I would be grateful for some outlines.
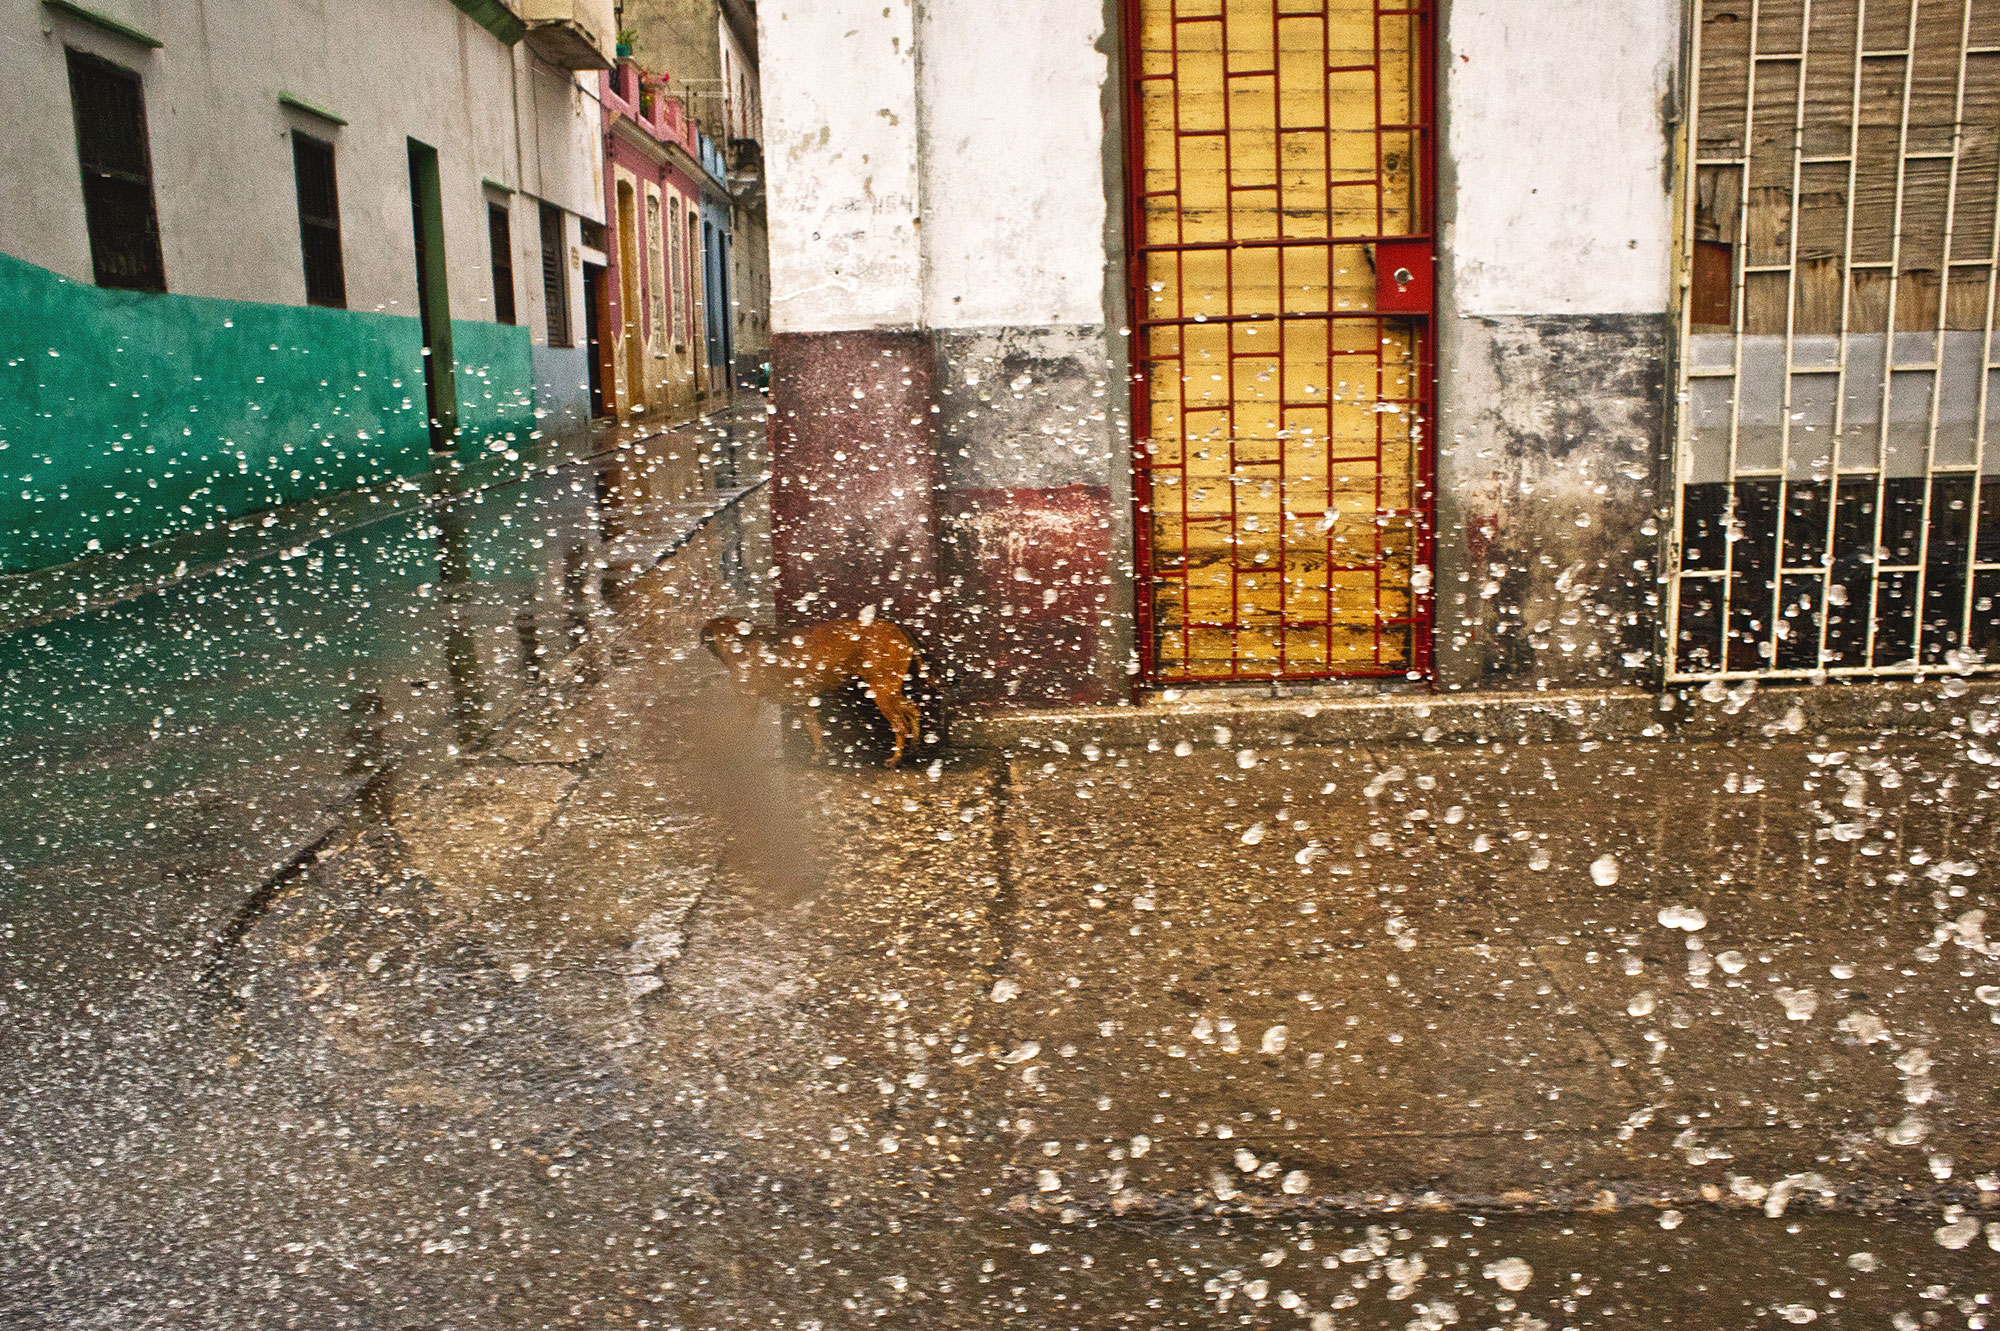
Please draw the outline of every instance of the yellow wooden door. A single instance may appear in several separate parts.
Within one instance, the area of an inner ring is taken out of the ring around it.
[[[1139,378],[1135,414],[1142,567],[1139,611],[1149,676],[1159,681],[1304,678],[1427,671],[1429,663],[1429,321],[1429,4],[1391,6],[1364,0],[1128,0],[1130,230]],[[1387,256],[1405,282],[1401,298],[1384,298],[1377,264]]]

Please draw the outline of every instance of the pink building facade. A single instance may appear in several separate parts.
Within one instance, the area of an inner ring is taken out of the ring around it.
[[[704,188],[719,190],[700,166],[700,132],[684,101],[670,92],[670,80],[625,60],[600,76],[605,143],[606,266],[592,282],[598,335],[594,353],[603,414],[622,420],[680,420],[721,400],[730,391],[726,375],[712,375],[702,348],[705,323],[702,206]]]

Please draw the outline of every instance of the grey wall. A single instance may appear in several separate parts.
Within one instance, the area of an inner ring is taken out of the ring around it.
[[[315,0],[92,0],[92,7],[162,41],[152,51],[33,0],[0,0],[0,86],[8,90],[8,133],[0,136],[0,179],[17,205],[0,209],[0,251],[83,281],[92,277],[63,47],[70,45],[133,69],[143,77],[167,285],[174,293],[296,304],[305,300],[289,132],[297,128],[335,144],[349,307],[414,314],[415,276],[405,141],[417,137],[440,153],[453,317],[492,318],[484,179],[512,188],[518,320],[544,341],[534,194],[601,221],[603,195],[595,86],[502,44],[446,0],[354,0],[333,10]],[[282,91],[347,120],[339,126],[279,104]]]
[[[1654,673],[1660,601],[1653,560],[1665,498],[1659,487],[1664,426],[1667,325],[1663,314],[1461,316],[1447,322],[1441,352],[1448,384],[1447,434],[1439,449],[1438,659],[1440,680],[1449,687],[1578,686],[1643,681]]]
[[[1440,55],[1444,152],[1440,156],[1438,532],[1435,576],[1437,676],[1446,689],[1578,686],[1647,680],[1656,677],[1660,605],[1656,560],[1665,505],[1668,318],[1673,228],[1669,170],[1671,123],[1683,22],[1680,0],[1551,0],[1531,6],[1503,0],[1449,0]]]
[[[532,352],[539,429],[548,437],[571,442],[588,428],[590,404],[588,382],[587,350],[579,331],[577,347],[553,348],[537,343]]]

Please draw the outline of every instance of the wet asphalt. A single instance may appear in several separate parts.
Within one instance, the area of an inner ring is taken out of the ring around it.
[[[12,644],[5,1025],[0,1031],[0,1325],[31,1327],[1486,1327],[1987,1326],[2000,1285],[2000,1060],[1993,792],[1977,737],[1803,736],[1692,743],[1101,748],[1054,756],[942,751],[905,770],[802,764],[776,716],[746,728],[694,639],[710,613],[760,612],[769,539],[758,491],[723,507],[592,467],[479,516],[461,543],[488,580],[442,578],[436,510],[414,515],[396,597],[309,553],[106,609],[100,622],[28,626],[67,653],[37,676],[32,639]],[[585,534],[581,599],[564,559]]]

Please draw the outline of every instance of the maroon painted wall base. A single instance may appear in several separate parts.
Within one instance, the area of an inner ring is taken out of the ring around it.
[[[1112,698],[1092,671],[1100,635],[1111,613],[1107,583],[1110,561],[1110,494],[1106,487],[1079,484],[1049,489],[1018,488],[957,490],[947,495],[945,570],[950,614],[939,628],[953,668],[952,696],[961,701],[1030,704],[1106,702]]]
[[[921,332],[867,332],[777,335],[772,348],[773,535],[780,623],[805,623],[857,616],[865,607],[914,631],[928,649],[938,603],[937,451],[931,419],[931,344]]]
[[[933,335],[917,332],[871,331],[778,335],[772,348],[773,533],[780,623],[795,624],[858,616],[866,606],[913,631],[932,666],[932,680],[948,703],[1037,704],[1112,701],[1112,692],[1098,675],[1101,640],[1112,618],[1110,491],[1103,485],[1036,477],[1030,484],[981,483],[966,472],[1036,470],[1037,448],[1069,455],[1062,435],[1052,445],[1034,411],[996,418],[990,390],[938,363]],[[939,406],[960,420],[949,443],[940,443]]]

